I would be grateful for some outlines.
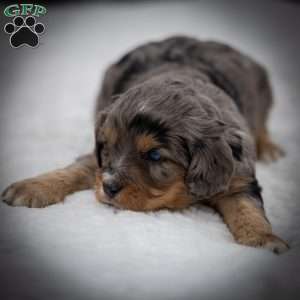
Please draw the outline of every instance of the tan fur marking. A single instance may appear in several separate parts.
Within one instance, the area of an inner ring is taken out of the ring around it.
[[[224,221],[227,225],[238,243],[249,246],[267,248],[277,253],[285,252],[288,248],[288,245],[282,240],[273,234],[272,231],[271,226],[265,217],[263,211],[259,208],[246,196],[240,195],[233,197],[229,197],[218,200],[216,204],[217,209],[223,217]]]
[[[223,216],[226,224],[227,224],[234,236],[239,242],[247,244],[251,244],[256,242],[257,238],[260,234],[266,233],[270,234],[272,230],[270,225],[265,218],[261,209],[258,208],[251,202],[245,197],[239,196],[237,197],[225,198],[217,202],[217,207]]]
[[[183,181],[179,179],[179,180],[175,182],[163,193],[161,195],[148,200],[145,207],[146,210],[155,210],[163,207],[165,208],[174,209],[174,210],[187,208],[191,203],[191,199],[187,192],[186,186],[185,185]]]
[[[145,195],[139,191],[137,187],[133,185],[128,185],[122,193],[122,196],[118,198],[117,205],[121,208],[137,211],[144,211],[145,209],[145,203],[147,200],[147,195]]]
[[[173,210],[186,208],[191,204],[191,200],[187,192],[187,190],[182,178],[180,178],[166,188],[160,190],[154,189],[150,187],[143,187],[147,189],[146,190],[139,188],[138,185],[132,184],[126,186],[117,197],[111,200],[112,204],[117,207],[123,209],[127,209],[137,211],[145,211],[156,210],[164,208],[172,209]],[[101,202],[107,203],[106,197],[103,192],[102,185],[102,179],[101,172],[97,170],[96,175],[96,182],[95,186],[96,196],[97,200]]]
[[[138,151],[142,152],[146,152],[154,148],[159,146],[160,145],[155,139],[152,135],[141,134],[143,135],[138,135],[136,138],[136,144]]]
[[[88,156],[63,169],[56,170],[39,176],[14,183],[5,190],[2,195],[3,200],[9,204],[14,206],[43,207],[63,201],[66,196],[77,191],[92,188],[94,185],[94,176],[95,160],[92,156]]]
[[[113,145],[117,142],[118,138],[118,133],[116,129],[112,127],[105,127],[103,130],[104,135],[109,145]]]
[[[97,170],[96,172],[95,179],[95,191],[96,199],[100,202],[104,201],[103,200],[102,185],[102,175],[101,170]]]
[[[257,159],[262,161],[267,162],[275,161],[281,157],[285,154],[283,149],[279,146],[273,142],[267,130],[265,128],[261,130],[257,133],[256,143]]]

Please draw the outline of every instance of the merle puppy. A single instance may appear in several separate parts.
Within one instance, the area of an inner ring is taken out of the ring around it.
[[[277,253],[287,250],[289,245],[272,233],[271,226],[264,212],[261,190],[255,175],[255,159],[274,160],[283,153],[270,139],[266,124],[272,101],[271,89],[265,69],[248,57],[233,48],[217,42],[203,41],[187,37],[173,37],[161,41],[148,43],[129,52],[107,70],[97,103],[95,129],[95,151],[91,154],[81,157],[70,166],[13,184],[4,191],[2,197],[5,202],[14,206],[42,207],[63,201],[67,195],[80,190],[95,188],[98,200],[118,208],[139,211],[156,210],[164,208],[175,210],[182,209],[196,203],[201,203],[211,206],[221,214],[237,242],[245,245],[267,248]]]

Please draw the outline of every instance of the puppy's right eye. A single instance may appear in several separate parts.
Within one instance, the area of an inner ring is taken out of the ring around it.
[[[158,162],[156,161],[160,161],[161,157],[161,154],[159,150],[157,149],[152,149],[146,153],[146,156],[148,160],[154,161]]]

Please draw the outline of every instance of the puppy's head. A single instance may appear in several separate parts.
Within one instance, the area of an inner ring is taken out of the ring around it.
[[[106,111],[100,112],[97,117],[96,128],[96,154],[99,166],[99,171],[97,176],[96,193],[98,200],[118,207],[133,210],[153,210],[163,208],[179,209],[186,207],[195,200],[208,198],[226,189],[228,185],[234,169],[232,151],[225,137],[226,126],[218,120],[216,110],[207,98],[195,95],[194,91],[184,87],[179,81],[160,83],[144,84],[129,90],[124,94]]]

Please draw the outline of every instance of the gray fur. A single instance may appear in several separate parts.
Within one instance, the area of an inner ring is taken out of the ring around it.
[[[119,148],[109,154],[109,163],[116,161],[125,161],[122,170],[126,169],[126,164],[138,164],[130,144],[131,137],[128,126],[135,116],[142,114],[160,122],[168,128],[167,136],[169,156],[186,170],[185,180],[190,192],[197,200],[206,199],[227,189],[233,176],[242,176],[255,177],[255,135],[265,124],[271,103],[271,93],[265,70],[253,60],[228,46],[214,42],[203,42],[189,37],[174,37],[158,42],[148,43],[131,51],[107,70],[100,95],[98,99],[96,113],[96,143],[101,139],[101,128],[105,122],[112,122],[122,133],[118,142]],[[154,185],[165,180],[157,173],[162,173],[162,168],[168,171],[167,165],[149,174],[147,179]]]

